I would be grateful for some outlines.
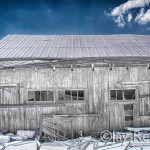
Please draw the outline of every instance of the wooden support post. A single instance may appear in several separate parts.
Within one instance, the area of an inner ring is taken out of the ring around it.
[[[17,91],[19,104],[21,104],[20,91],[20,83],[17,83]]]

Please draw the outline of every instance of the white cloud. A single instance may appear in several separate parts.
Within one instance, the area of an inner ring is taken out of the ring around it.
[[[124,15],[120,15],[116,18],[114,18],[114,20],[118,25],[120,27],[124,27],[126,23],[125,22],[123,16]]]
[[[139,22],[139,21],[144,14],[144,10],[145,10],[143,7],[140,11],[139,15],[138,13],[135,19],[135,22]]]
[[[144,9],[141,9],[140,13],[136,16],[135,21],[136,22],[138,22],[140,24],[145,24],[149,22],[150,22],[150,9],[147,10],[145,14],[144,11]]]
[[[126,13],[128,11],[133,8],[146,7],[144,6],[149,5],[150,1],[150,0],[130,0],[126,2],[127,3],[122,4],[119,6],[114,8],[112,12],[111,13],[112,16],[118,16],[118,15]]]
[[[145,11],[144,7],[149,5],[150,4],[150,0],[128,0],[126,3],[122,4],[119,6],[114,8],[109,15],[113,17],[114,21],[118,24],[119,27],[124,27],[127,22],[131,22],[133,20],[138,23],[141,24],[145,24],[149,22],[150,22],[150,9],[145,12]],[[134,20],[133,17],[131,10],[130,12],[130,10],[134,8],[141,8],[140,12],[135,18]]]
[[[132,18],[132,14],[130,12],[128,15],[128,22],[131,22]]]

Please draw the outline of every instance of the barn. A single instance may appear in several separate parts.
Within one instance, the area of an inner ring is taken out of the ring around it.
[[[56,139],[64,138],[70,135],[74,137],[80,134],[85,135],[90,135],[94,132],[99,132],[105,130],[112,130],[121,129],[127,126],[132,126],[136,127],[143,126],[150,126],[149,114],[150,110],[149,100],[150,96],[150,35],[121,34],[119,35],[8,35],[0,40],[0,128],[5,128],[9,132],[15,132],[20,129],[33,130],[40,129],[41,135],[49,135]],[[63,131],[63,135],[59,133]]]

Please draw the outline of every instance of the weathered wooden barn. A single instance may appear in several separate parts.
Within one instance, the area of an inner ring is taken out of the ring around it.
[[[102,131],[106,129],[111,130],[120,129],[126,126],[150,126],[149,116],[150,108],[149,102],[150,94],[150,35],[137,35],[123,34],[121,35],[8,35],[0,40],[0,128],[4,128],[9,132],[15,132],[19,129],[31,129],[35,130],[43,126],[42,130],[46,132],[50,126],[62,128],[77,134],[77,132],[82,131],[83,135],[89,135],[93,132]],[[48,122],[45,118],[49,118]]]

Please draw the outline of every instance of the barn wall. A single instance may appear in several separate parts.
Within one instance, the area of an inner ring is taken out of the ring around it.
[[[130,67],[127,71],[126,67],[115,67],[111,70],[107,67],[95,67],[93,72],[91,68],[76,68],[72,71],[68,68],[56,68],[56,71],[54,71],[50,68],[36,69],[31,68],[11,70],[12,69],[4,70],[0,71],[0,84],[20,83],[20,94],[19,99],[14,93],[15,88],[11,88],[11,90],[3,92],[1,87],[0,95],[1,99],[0,100],[0,105],[25,104],[33,104],[27,101],[28,96],[27,91],[30,90],[35,90],[54,89],[55,102],[53,103],[58,103],[58,89],[63,88],[67,88],[76,89],[81,88],[85,89],[85,101],[80,103],[74,102],[68,102],[64,105],[56,106],[52,103],[46,104],[50,107],[41,107],[19,108],[0,108],[0,127],[5,128],[9,131],[14,132],[18,129],[34,129],[38,128],[39,120],[39,116],[42,114],[64,115],[67,114],[99,114],[99,118],[95,126],[95,130],[116,129],[122,128],[125,126],[124,113],[124,104],[133,102],[111,102],[109,96],[110,98],[110,89],[123,88],[136,88],[138,92],[137,93],[137,99],[134,103],[134,126],[150,126],[150,121],[148,120],[148,116],[140,116],[140,114],[144,114],[144,111],[149,111],[148,99],[149,98],[140,99],[138,95],[149,95],[149,84],[129,85],[122,85],[117,82],[123,82],[144,81],[142,80],[150,81],[150,72],[146,66],[141,66],[137,67]],[[80,127],[84,124],[90,123],[90,120],[86,121],[85,118],[85,122],[79,125]],[[144,110],[146,105],[148,109]]]

